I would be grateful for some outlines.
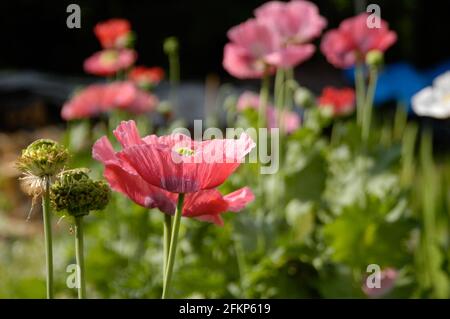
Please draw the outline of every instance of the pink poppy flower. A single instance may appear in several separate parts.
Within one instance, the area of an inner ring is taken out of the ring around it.
[[[257,94],[253,92],[249,91],[244,91],[239,97],[237,101],[236,107],[238,111],[244,111],[244,110],[249,108],[253,109],[258,110],[260,102],[260,96]],[[273,107],[270,105],[268,105],[268,107]]]
[[[129,105],[135,99],[136,89],[131,83],[113,83],[111,84],[94,84],[87,87],[79,92],[73,97],[65,103],[60,114],[64,119],[68,120],[92,117],[116,107]]]
[[[237,110],[241,112],[249,108],[257,110],[260,104],[260,98],[258,94],[249,91],[245,91],[239,98],[236,106]],[[301,123],[300,116],[296,113],[291,111],[283,110],[281,113],[281,120],[283,124],[283,129],[285,133],[289,134],[295,131],[300,127]],[[278,127],[277,121],[280,115],[280,111],[270,104],[266,106],[266,114],[268,127],[269,129]]]
[[[380,281],[380,287],[376,287],[370,288],[368,286],[367,279],[363,282],[362,288],[363,292],[370,298],[378,298],[383,296],[390,292],[394,287],[396,281],[398,277],[398,270],[391,268],[387,268],[382,270],[380,276],[381,276]]]
[[[230,41],[224,48],[223,66],[230,74],[238,78],[261,78],[266,72],[273,73],[275,67],[289,67],[294,66],[310,58],[314,51],[314,46],[310,45],[288,46],[283,47],[280,37],[267,25],[255,19],[251,19],[230,29],[227,34]]]
[[[325,87],[322,92],[322,95],[319,97],[318,102],[319,107],[330,107],[333,111],[334,116],[346,115],[353,112],[355,108],[355,91],[351,88],[347,88],[339,89],[331,87]]]
[[[105,165],[104,175],[113,190],[122,193],[139,205],[148,208],[158,208],[163,212],[172,215],[174,214],[178,197],[178,194],[169,192],[146,182],[134,168],[120,158],[120,152],[115,152],[110,142],[106,137],[102,137],[94,144],[93,151],[93,157]],[[227,195],[223,196],[215,189],[204,190],[186,194],[182,215],[186,217],[190,217],[220,225],[224,224],[223,223],[220,215],[226,211],[237,212],[241,210],[250,202],[254,199],[254,195],[249,188],[245,187]],[[115,135],[124,148],[144,144],[147,138],[141,139],[134,122],[122,122],[114,132]],[[153,137],[147,137],[152,141]]]
[[[159,103],[159,99],[154,95],[148,92],[138,89],[137,88],[134,99],[131,104],[121,106],[121,108],[133,114],[143,114],[155,110],[155,109]]]
[[[359,63],[363,63],[368,52],[372,50],[378,50],[384,52],[397,41],[397,36],[395,32],[390,30],[387,23],[382,20],[379,28],[369,28],[367,23],[369,16],[366,12],[359,15],[345,20],[344,20],[337,29],[329,31],[324,35],[321,45],[321,50],[331,64],[338,68],[347,68]]]
[[[190,193],[214,188],[222,184],[239,166],[246,156],[256,145],[248,134],[243,133],[239,139],[218,139],[203,141],[195,141],[183,134],[173,134],[159,137],[152,135],[140,139],[133,121],[124,122],[116,129],[115,133],[124,148],[117,156],[135,170],[147,183],[174,193]],[[134,144],[122,142],[131,139],[135,140]]]
[[[150,87],[158,84],[164,77],[164,70],[159,67],[150,67],[137,66],[132,69],[128,75],[128,79],[132,81],[141,87]]]
[[[270,26],[272,30],[277,33],[285,45],[294,44],[301,44],[309,42],[318,37],[327,24],[326,19],[320,15],[317,6],[309,1],[297,0],[293,0],[289,2],[271,1],[264,4],[255,10],[255,15],[258,20]]]
[[[113,75],[119,71],[126,69],[132,66],[136,62],[137,57],[136,51],[127,49],[117,50],[110,49],[101,51],[95,53],[84,61],[84,68],[85,72],[96,75],[101,76],[109,76]]]
[[[101,44],[104,49],[123,48],[127,46],[129,42],[130,38],[131,27],[129,21],[124,19],[111,19],[106,21],[98,23],[94,28],[94,32]]]
[[[107,84],[93,84],[82,90],[64,104],[61,113],[62,119],[69,120],[93,117],[113,109],[122,109],[134,114],[138,114],[154,110],[159,100],[154,96],[138,89],[130,82],[114,82]]]

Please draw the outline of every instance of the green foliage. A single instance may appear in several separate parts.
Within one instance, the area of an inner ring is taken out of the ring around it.
[[[387,297],[429,297],[448,298],[450,293],[449,265],[450,169],[448,158],[434,157],[429,136],[397,113],[393,127],[384,121],[375,121],[368,142],[362,144],[360,129],[351,118],[332,119],[326,110],[312,107],[305,110],[302,126],[290,136],[282,135],[280,142],[280,164],[278,172],[272,175],[260,175],[260,163],[242,165],[220,189],[225,193],[250,185],[257,198],[241,213],[225,215],[225,226],[221,227],[184,218],[181,225],[178,256],[174,271],[172,294],[178,298],[365,298],[361,288],[369,264],[395,268],[400,273],[393,290]],[[102,298],[159,298],[161,294],[163,249],[162,236],[163,215],[157,210],[148,210],[136,205],[119,193],[112,193],[110,202],[104,211],[85,217],[86,279],[90,296]],[[44,267],[42,243],[38,240],[20,239],[9,242],[0,241],[0,279],[0,297],[43,297],[45,292],[42,271]],[[94,178],[101,179],[103,167],[92,159],[90,147],[95,139],[104,134],[110,134],[105,123],[94,125],[80,121],[67,132],[67,144],[73,153],[72,167],[88,166]],[[74,263],[70,226],[63,221],[58,224],[55,236],[55,268],[57,297],[74,297],[76,292],[66,286],[67,266]],[[235,127],[256,127],[258,119],[257,110],[249,109],[238,115],[230,107],[229,118]],[[143,131],[152,129],[145,119],[139,119],[139,125]],[[159,134],[170,132],[171,127],[159,127]],[[120,120],[117,114],[110,119],[111,123]],[[64,180],[59,180],[55,187],[60,187]]]

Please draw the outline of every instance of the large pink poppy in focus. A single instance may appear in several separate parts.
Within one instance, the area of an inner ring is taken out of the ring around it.
[[[135,166],[122,158],[122,152],[128,148],[150,145],[159,141],[167,140],[169,144],[180,139],[175,136],[168,136],[159,138],[153,135],[141,138],[133,121],[128,121],[120,124],[114,132],[114,134],[122,146],[123,150],[119,152],[115,152],[109,140],[105,137],[100,138],[94,145],[93,150],[93,157],[105,165],[104,175],[112,189],[124,194],[136,203],[144,207],[151,208],[158,208],[163,212],[171,215],[175,212],[178,194],[166,190],[147,182],[135,168]],[[190,217],[220,225],[224,224],[223,223],[220,215],[227,211],[238,212],[254,199],[254,195],[248,187],[244,187],[223,197],[217,189],[210,189],[193,192],[186,194],[182,215],[186,217]],[[207,176],[198,176],[199,179],[208,179]],[[162,165],[170,166],[172,164],[161,162]],[[181,181],[184,177],[179,177]]]
[[[114,131],[120,141],[135,139],[135,143],[122,143],[123,149],[117,155],[123,162],[132,167],[147,183],[174,193],[190,193],[214,188],[222,184],[239,166],[246,156],[256,145],[249,135],[244,133],[237,139],[218,139],[203,141],[196,141],[185,135],[178,133],[159,137],[152,135],[145,137],[141,140],[137,138],[138,134],[133,121],[124,122]]]

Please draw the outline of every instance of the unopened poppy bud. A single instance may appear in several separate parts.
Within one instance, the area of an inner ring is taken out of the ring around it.
[[[34,142],[24,149],[21,156],[17,162],[17,167],[21,172],[38,177],[51,176],[55,175],[63,168],[69,157],[69,153],[65,147],[52,140],[46,139],[39,139]]]
[[[379,68],[383,65],[384,61],[384,55],[382,51],[376,50],[372,50],[368,52],[366,56],[366,64],[370,67]]]
[[[179,47],[178,39],[175,37],[170,37],[166,39],[165,40],[163,46],[164,52],[167,54],[172,54],[177,52]]]
[[[303,87],[299,87],[295,92],[294,97],[295,102],[299,105],[306,108],[311,107],[314,103],[314,96],[311,91]]]
[[[53,206],[57,211],[66,211],[70,216],[77,217],[87,215],[93,210],[101,210],[105,208],[109,201],[110,195],[110,190],[107,184],[102,181],[94,181],[88,177],[88,169],[74,169],[72,170],[65,171],[59,174],[57,181],[51,187],[50,199]]]

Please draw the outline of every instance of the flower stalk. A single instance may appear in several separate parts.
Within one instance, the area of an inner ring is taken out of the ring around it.
[[[22,153],[16,164],[17,168],[23,175],[20,180],[26,192],[33,197],[32,202],[32,210],[37,199],[41,197],[42,203],[42,208],[44,229],[46,264],[46,294],[48,299],[54,298],[53,281],[53,264],[52,243],[50,201],[51,193],[50,189],[51,183],[51,179],[62,170],[69,157],[68,151],[62,146],[53,140],[45,139],[39,139],[30,144]]]
[[[265,72],[262,80],[260,94],[260,101],[258,121],[258,127],[261,128],[267,127],[267,106],[269,98],[270,82],[270,76],[268,72]]]
[[[169,214],[164,214],[164,235],[163,233],[164,239],[164,245],[163,250],[164,248],[163,263],[163,278],[165,278],[168,259],[169,253],[171,236],[172,218]]]
[[[363,118],[365,94],[366,87],[365,89],[364,67],[362,63],[357,63],[355,67],[355,79],[356,93],[357,115],[357,123],[362,126]]]
[[[77,267],[77,277],[78,299],[86,299],[85,273],[84,252],[84,244],[83,229],[82,220],[83,216],[76,216],[75,219],[75,247]]]
[[[75,234],[75,251],[77,266],[77,277],[78,299],[86,299],[84,251],[84,243],[82,218],[90,213],[91,211],[104,209],[108,203],[110,198],[110,188],[102,181],[95,181],[89,178],[86,167],[64,171],[59,174],[56,182],[51,186],[51,202],[56,211],[62,212],[74,222]]]
[[[367,141],[369,137],[372,117],[373,104],[374,96],[376,88],[378,76],[378,72],[376,68],[371,68],[370,73],[370,77],[363,111],[362,130],[362,138],[364,142],[368,142]]]
[[[178,101],[177,100],[177,90],[180,80],[180,73],[179,50],[179,43],[177,37],[168,37],[164,43],[163,48],[169,60],[169,79],[171,88],[170,89],[170,99],[172,103],[176,105]]]
[[[49,194],[50,188],[50,177],[46,176],[44,179],[44,188],[42,200],[43,219],[44,227],[45,246],[46,264],[46,280],[47,278],[46,287],[47,299],[54,299],[53,278],[53,262],[52,239],[51,219],[50,212],[50,198]]]
[[[284,107],[285,101],[285,93],[286,80],[285,76],[286,74],[285,70],[284,70],[280,68],[277,71],[275,79],[275,90],[274,88],[275,94],[275,105],[278,111],[276,113],[276,121],[277,125],[280,129],[281,131],[282,119],[282,111]]]
[[[171,238],[168,258],[167,263],[167,268],[165,272],[163,287],[162,299],[166,299],[169,293],[170,285],[176,254],[177,245],[179,230],[181,219],[183,207],[184,199],[184,194],[180,192],[178,199],[177,208],[175,214],[174,221],[172,227]]]

